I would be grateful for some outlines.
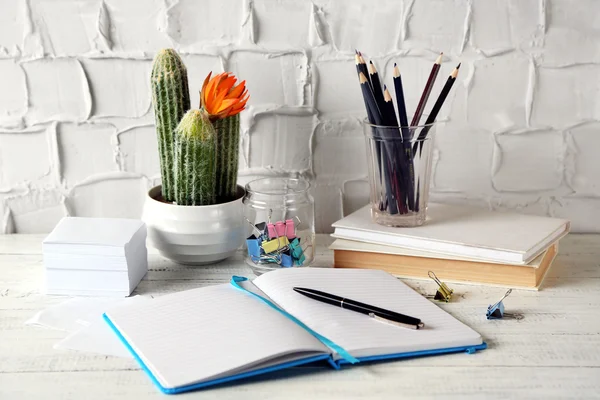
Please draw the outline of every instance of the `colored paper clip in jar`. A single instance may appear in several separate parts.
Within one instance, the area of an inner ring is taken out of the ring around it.
[[[260,237],[258,239],[256,236],[252,235],[246,240],[248,252],[249,255],[253,257],[260,257],[261,255],[261,243],[262,241]]]
[[[284,267],[292,267],[293,265],[293,259],[289,249],[281,254],[281,266]]]
[[[296,236],[295,228],[295,224],[293,219],[289,219],[285,221],[285,230],[284,234],[290,241],[294,239]]]
[[[435,300],[440,301],[449,302],[453,294],[453,290],[448,287],[445,283],[439,280],[433,271],[428,272],[429,277],[433,280],[438,284],[438,288],[434,296],[428,295],[427,298],[432,298]]]
[[[281,249],[289,245],[289,241],[286,236],[282,236],[268,241],[267,242],[263,242],[261,246],[265,253],[269,254]]]
[[[291,252],[292,257],[296,264],[296,265],[301,266],[304,262],[306,258],[304,254],[304,251],[301,246],[299,238],[295,238],[289,245]]]
[[[246,217],[245,219],[252,228],[252,235],[246,239],[247,249],[248,249],[248,253],[253,259],[261,257],[261,252],[260,248],[262,241],[262,233],[260,229],[256,226],[249,220]]]
[[[261,222],[254,225],[253,225],[258,233],[258,236],[262,236],[266,238],[267,233],[266,231],[267,227],[267,223],[265,222]],[[251,224],[252,226],[252,224],[249,220],[245,219]]]
[[[284,222],[282,221],[277,221],[275,224],[275,231],[278,237],[286,236],[286,227]]]
[[[501,319],[506,318],[515,319],[519,320],[524,318],[522,314],[505,313],[505,307],[503,303],[504,299],[509,296],[513,289],[509,289],[499,301],[492,305],[489,305],[487,309],[486,316],[487,320],[496,319]]]
[[[271,223],[268,223],[267,226],[268,238],[271,239],[276,239],[278,236],[276,230],[275,225]]]

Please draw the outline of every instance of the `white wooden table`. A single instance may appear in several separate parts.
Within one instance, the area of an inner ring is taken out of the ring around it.
[[[524,320],[487,321],[485,317],[486,307],[504,294],[505,289],[454,284],[455,302],[439,305],[483,335],[490,348],[472,355],[457,354],[366,365],[337,371],[315,368],[280,373],[275,379],[264,378],[177,396],[174,398],[273,399],[361,398],[368,399],[425,397],[430,398],[600,398],[600,235],[570,235],[561,242],[559,255],[546,280],[544,289],[539,292],[515,290],[505,302],[508,310],[525,314]],[[133,360],[52,349],[53,345],[66,335],[62,332],[25,326],[24,322],[40,309],[64,301],[64,297],[43,296],[39,290],[43,275],[41,248],[41,236],[35,235],[0,236],[0,400],[29,399],[144,399],[164,398]],[[178,266],[151,251],[149,272],[135,292],[156,295],[225,282],[234,274],[252,276],[239,254],[229,260],[215,266],[199,268]],[[332,257],[327,248],[330,238],[321,234],[316,266],[331,266]],[[433,293],[435,286],[432,282],[414,280],[406,282],[419,291]]]

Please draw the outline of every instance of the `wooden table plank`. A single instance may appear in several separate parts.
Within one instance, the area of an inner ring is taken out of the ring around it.
[[[438,305],[478,331],[490,345],[488,350],[472,355],[459,354],[382,363],[336,371],[308,368],[280,373],[276,378],[255,379],[239,384],[178,396],[182,398],[281,398],[284,392],[286,398],[398,398],[399,393],[414,397],[470,398],[505,397],[592,398],[600,392],[600,319],[596,318],[600,304],[600,235],[572,235],[561,241],[559,254],[541,291],[515,290],[505,302],[507,310],[524,313],[524,320],[487,321],[484,309],[502,295],[506,289],[483,286],[454,284],[455,296],[452,303]],[[43,276],[41,245],[42,235],[0,236],[0,398],[15,399],[122,399],[163,398],[133,360],[53,349],[53,345],[67,335],[63,332],[25,326],[24,322],[37,311],[66,300],[60,296],[44,296],[40,292]],[[233,275],[253,276],[240,253],[222,263],[208,267],[189,267],[176,265],[151,250],[149,256],[150,270],[134,293],[152,296],[225,282]],[[332,258],[327,248],[331,238],[319,234],[315,266],[331,266]],[[405,280],[410,286],[422,293],[432,293],[436,290],[433,281]]]
[[[435,368],[403,365],[402,361],[370,366],[352,367],[339,371],[308,368],[303,371],[281,371],[276,377],[249,380],[245,383],[179,395],[176,399],[313,399],[317,398],[336,399],[374,399],[429,398],[446,399],[535,398],[556,399],[567,398],[594,399],[600,391],[599,368],[529,367],[451,367]],[[98,371],[43,373],[28,373],[0,374],[0,387],[7,399],[81,400],[140,399],[166,399],[148,381],[140,371]]]

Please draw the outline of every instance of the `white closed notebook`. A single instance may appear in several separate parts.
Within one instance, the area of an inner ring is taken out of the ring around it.
[[[47,294],[61,295],[124,297],[130,295],[148,271],[146,240],[147,230],[143,221],[134,219],[106,218],[64,217],[43,241],[45,276],[43,291]]]
[[[57,225],[49,235],[43,240],[43,249],[45,253],[74,254],[82,254],[88,256],[92,254],[103,255],[124,256],[128,246],[138,246],[139,241],[145,243],[146,233],[144,221],[134,219],[110,218],[64,217]]]
[[[570,226],[569,220],[507,212],[501,212],[465,206],[436,203],[430,203],[427,209],[427,220],[422,226],[406,228],[384,226],[376,223],[371,219],[370,204],[334,223],[335,232],[331,235],[336,238],[390,246],[394,246],[486,261],[524,265],[530,262],[552,244],[568,233]]]
[[[451,352],[472,351],[486,347],[480,335],[389,274],[374,270],[340,270],[325,268],[290,268],[267,273],[251,282],[244,282],[244,287],[270,301],[271,305],[247,292],[227,284],[196,289],[160,297],[148,304],[133,304],[113,309],[105,314],[105,319],[142,365],[157,386],[165,393],[177,393],[302,364],[319,362],[339,368],[350,356],[359,359],[358,365],[368,360]],[[313,288],[419,318],[424,322],[426,328],[418,330],[403,328],[374,320],[368,316],[312,300],[294,291],[295,286]],[[339,354],[338,345],[348,354]]]

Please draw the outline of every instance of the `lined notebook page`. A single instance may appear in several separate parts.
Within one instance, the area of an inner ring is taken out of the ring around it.
[[[253,297],[234,288],[229,283],[181,292],[160,297],[150,302],[111,309],[106,315],[144,362],[163,387],[173,388],[226,376],[263,366],[276,358],[278,362],[289,361],[320,353],[329,353],[328,349],[311,335],[284,316]]]
[[[375,270],[317,268],[289,268],[267,273],[254,280],[254,284],[266,293],[276,302],[311,328],[333,341],[356,357],[361,357],[482,344],[482,340],[479,334],[450,315],[399,280],[386,272]],[[314,300],[293,291],[294,286],[315,289],[391,310],[421,319],[425,325],[425,329],[413,330],[390,325],[374,320],[367,316]]]

